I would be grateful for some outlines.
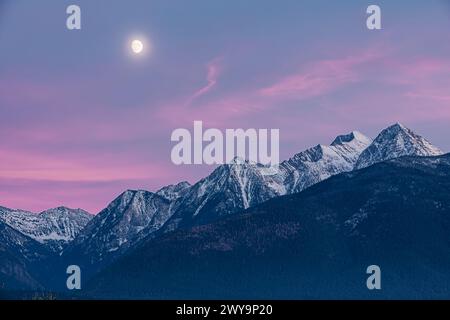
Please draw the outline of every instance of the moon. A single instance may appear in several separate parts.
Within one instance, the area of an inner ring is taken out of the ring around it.
[[[133,53],[138,54],[142,53],[144,46],[142,41],[138,39],[136,39],[131,42],[131,48],[133,52]]]

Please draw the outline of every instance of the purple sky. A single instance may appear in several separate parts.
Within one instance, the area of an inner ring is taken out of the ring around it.
[[[262,0],[234,1],[119,1],[1,0],[0,6],[0,205],[37,211],[60,205],[85,208],[95,214],[125,189],[155,190],[164,185],[186,180],[192,183],[213,170],[207,166],[174,166],[170,159],[171,144],[170,135],[175,128],[192,128],[194,120],[202,120],[205,127],[228,128],[280,128],[281,160],[318,143],[328,144],[339,134],[357,130],[373,137],[383,128],[398,121],[424,136],[444,151],[450,151],[450,8],[448,1],[375,1],[382,9],[382,31],[368,31],[365,25],[367,1],[268,1]],[[82,7],[82,31],[68,31],[65,27],[65,7],[74,2]],[[142,37],[153,49],[142,56],[132,56],[126,46],[133,37]]]

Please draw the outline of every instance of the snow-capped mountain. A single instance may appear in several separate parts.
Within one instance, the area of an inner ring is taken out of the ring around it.
[[[355,131],[349,134],[338,136],[330,146],[319,145],[298,154],[277,166],[270,167],[236,158],[231,163],[220,166],[210,175],[192,186],[185,195],[177,200],[173,207],[174,214],[164,227],[164,231],[170,231],[182,226],[190,226],[209,222],[223,216],[235,213],[266,201],[274,197],[298,192],[333,175],[352,170],[361,152],[370,145],[371,139]]]
[[[239,158],[235,158],[231,163],[222,165],[215,169],[212,174],[201,180],[192,186],[183,197],[179,198],[175,203],[173,207],[173,215],[164,227],[166,231],[175,230],[179,225],[188,226],[194,223],[202,223],[211,221],[225,215],[234,213],[265,201],[273,197],[285,194],[286,191],[281,182],[278,169],[243,160]]]
[[[238,212],[266,201],[274,197],[300,192],[313,185],[340,173],[349,172],[360,167],[407,155],[425,156],[442,155],[441,151],[426,140],[400,124],[396,124],[382,131],[374,141],[357,131],[336,137],[330,145],[318,145],[297,154],[288,160],[284,161],[277,167],[267,167],[254,163],[237,159],[232,163],[220,166],[210,175],[189,188],[187,193],[173,204],[173,214],[163,228],[164,232],[171,231],[179,227],[188,227],[213,221],[220,217]]]
[[[156,194],[157,194],[170,201],[173,201],[180,197],[184,196],[188,189],[191,185],[186,181],[184,181],[177,184],[174,184],[166,186],[157,191]]]
[[[426,156],[443,154],[440,150],[432,145],[426,140],[400,124],[396,124],[382,131],[374,141],[356,131],[336,137],[330,145],[318,145],[297,154],[277,166],[266,166],[236,158],[231,163],[219,166],[209,175],[192,185],[187,182],[167,186],[155,192],[126,190],[93,218],[86,212],[80,209],[74,210],[62,207],[45,211],[39,214],[0,207],[0,225],[5,231],[0,240],[5,242],[6,249],[0,248],[0,264],[4,261],[14,261],[14,257],[2,256],[2,250],[7,253],[10,248],[25,258],[36,246],[36,252],[52,250],[51,258],[60,263],[59,268],[64,268],[68,263],[77,264],[82,268],[85,275],[94,273],[131,250],[140,246],[143,242],[179,228],[188,228],[209,223],[226,216],[237,214],[248,208],[256,206],[272,198],[297,193],[332,176],[368,166],[375,163],[407,155]],[[23,261],[16,261],[19,269],[29,263],[27,258]],[[63,279],[56,279],[54,283],[64,284]],[[28,277],[26,281],[33,280]]]
[[[373,142],[360,156],[355,166],[356,169],[360,169],[383,161],[410,155],[421,156],[433,156],[442,155],[443,153],[440,149],[434,146],[427,140],[401,124],[397,123],[382,131]]]
[[[90,220],[93,216],[81,209],[72,209],[64,207],[60,207],[44,211],[38,214],[35,214],[27,211],[11,209],[0,207],[0,220],[24,235],[33,239],[46,246],[50,249],[55,252],[59,251],[79,233]]]
[[[337,136],[330,146],[322,145],[318,145],[305,151],[299,153],[290,159],[281,163],[281,172],[283,176],[283,183],[288,194],[299,192],[312,185],[339,173],[351,171],[360,155],[371,143],[371,139],[356,131],[349,134]]]
[[[252,208],[239,215],[213,223],[155,239],[147,239],[137,248],[97,275],[84,288],[91,296],[106,299],[219,299],[224,297],[240,299],[270,298],[275,299],[375,299],[448,299],[450,278],[450,169],[450,155],[434,157],[405,157],[385,162],[360,170],[335,176],[300,193],[274,199]],[[384,289],[375,292],[367,289],[362,273],[375,261],[389,278]]]
[[[372,139],[366,136],[358,131],[354,131],[345,135],[341,135],[335,138],[331,145],[331,148],[348,162],[351,163],[356,163],[357,160],[362,152],[372,143]]]
[[[103,210],[91,220],[70,245],[63,251],[63,255],[70,257],[72,261],[79,261],[80,265],[88,259],[89,264],[101,264],[109,262],[116,255],[121,253],[147,235],[158,229],[166,222],[169,217],[169,209],[170,201],[154,193],[141,190],[127,190],[110,203],[107,208]]]
[[[185,195],[177,200],[173,206],[173,214],[163,229],[164,233],[182,227],[188,227],[213,221],[223,216],[233,214],[266,201],[275,197],[299,192],[334,175],[345,172],[352,171],[361,153],[371,144],[372,140],[359,132],[354,131],[348,134],[337,136],[330,146],[320,145],[299,153],[290,159],[282,162],[279,166],[269,167],[236,158],[232,163],[220,166],[210,175],[192,186]]]

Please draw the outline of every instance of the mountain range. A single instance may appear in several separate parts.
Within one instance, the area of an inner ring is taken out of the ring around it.
[[[0,221],[4,223],[24,235],[44,245],[52,251],[57,252],[61,251],[66,244],[73,240],[78,233],[85,227],[92,217],[92,215],[81,209],[72,209],[64,207],[60,207],[44,211],[38,214],[26,211],[10,209],[4,207],[0,207]]]
[[[433,157],[404,157],[379,163],[367,168],[334,176],[299,193],[275,198],[214,223],[168,233],[156,239],[145,238],[134,251],[122,257],[100,272],[88,284],[86,290],[90,295],[101,298],[146,299],[448,299],[450,288],[450,155]],[[366,288],[367,267],[375,264],[381,268],[381,291],[371,291]]]
[[[397,123],[385,129],[373,140],[356,131],[336,137],[330,145],[319,145],[299,153],[275,167],[270,167],[237,158],[231,163],[219,166],[208,176],[192,185],[186,182],[168,186],[154,192],[139,190],[126,190],[94,217],[80,209],[75,210],[62,207],[45,211],[37,215],[29,212],[0,207],[0,227],[4,230],[0,258],[8,262],[9,268],[0,268],[0,282],[8,289],[24,289],[48,288],[49,273],[56,274],[50,287],[64,286],[65,281],[60,280],[65,276],[64,267],[67,263],[80,265],[86,278],[94,276],[99,279],[108,278],[101,272],[107,272],[115,262],[125,264],[124,259],[148,246],[166,241],[191,248],[190,243],[180,244],[179,234],[192,233],[188,238],[203,237],[200,233],[230,221],[230,227],[239,230],[236,223],[256,210],[276,201],[286,202],[291,197],[310,193],[329,181],[350,180],[353,174],[373,170],[371,166],[382,163],[398,166],[403,162],[391,161],[405,156],[438,158],[444,153],[425,139],[402,125]],[[281,236],[302,230],[300,222],[296,222],[291,229],[270,230],[260,226],[254,231],[264,237],[265,232],[280,232]],[[371,204],[369,199],[365,207],[358,209],[360,213],[347,221],[359,221]],[[281,219],[284,211],[264,209],[273,213],[268,222]],[[212,243],[205,246],[212,249],[223,244]],[[347,188],[346,182],[342,182],[342,187],[337,186],[339,191]],[[94,285],[91,292],[100,292],[99,286]],[[375,170],[379,176],[385,175],[382,170]],[[163,263],[158,262],[155,268],[163,268]],[[42,266],[49,264],[53,265],[53,270]],[[234,241],[246,241],[238,236]],[[181,257],[186,257],[180,253],[180,261],[187,263]],[[231,245],[225,241],[224,249]],[[359,201],[350,197],[351,203]],[[342,199],[346,199],[347,195],[341,194]],[[346,207],[345,203],[341,203],[342,209]],[[166,255],[168,260],[175,257]],[[438,166],[430,162],[430,166]],[[328,178],[338,176],[333,180]]]

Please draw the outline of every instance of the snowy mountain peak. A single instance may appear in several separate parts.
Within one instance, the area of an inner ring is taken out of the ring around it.
[[[299,162],[316,162],[322,159],[324,154],[328,152],[330,148],[324,145],[319,144],[315,146],[304,151],[298,153],[290,159],[286,161],[288,162],[294,163]]]
[[[175,206],[177,211],[173,220],[181,221],[183,213],[189,217],[199,217],[203,214],[217,216],[231,213],[238,209],[250,207],[275,196],[299,192],[312,185],[339,173],[352,171],[363,153],[376,142],[358,131],[353,131],[347,134],[337,136],[331,145],[320,144],[297,154],[290,159],[283,162],[275,168],[270,168],[270,174],[265,173],[269,169],[260,164],[250,162],[237,157],[229,164],[220,166],[210,175],[190,188],[185,197]],[[419,155],[440,154],[440,151],[402,125],[397,123],[379,135],[387,135],[387,141],[396,140],[395,137],[405,135],[423,148],[413,154]],[[392,132],[390,135],[385,132]],[[202,220],[207,221],[206,217]]]
[[[158,190],[156,193],[157,194],[170,201],[173,201],[180,197],[181,197],[186,193],[188,189],[191,185],[188,181],[183,181],[179,183],[166,186]]]
[[[258,164],[254,162],[247,159],[241,158],[243,157],[235,156],[231,161],[226,163],[225,165],[233,166],[234,165],[255,165]]]
[[[338,136],[335,139],[330,146],[334,146],[341,145],[353,142],[359,142],[366,145],[367,147],[372,141],[372,140],[363,134],[358,131],[352,131],[351,133]]]
[[[424,138],[398,122],[383,130],[372,143],[360,156],[355,166],[356,169],[360,169],[382,161],[388,160],[404,156],[412,155],[419,156],[433,156],[442,155],[443,153],[440,149],[436,147]]]
[[[121,219],[117,213],[121,213],[120,217],[127,214],[132,214],[133,216],[145,214],[146,216],[148,213],[148,205],[150,205],[155,201],[163,201],[168,202],[161,196],[156,194],[149,191],[143,190],[132,190],[130,189],[125,191],[121,194],[109,204],[107,208],[101,211],[97,216],[105,218],[113,213],[114,215],[114,219]]]
[[[337,136],[330,146],[320,144],[297,154],[289,160],[285,161],[281,164],[283,179],[283,183],[288,193],[300,192],[306,188],[331,176],[339,173],[351,171],[360,155],[371,143],[371,139],[359,132],[355,131],[348,134]]]
[[[396,122],[395,124],[390,127],[396,127],[400,129],[405,130],[405,129],[410,130],[404,126],[404,125],[399,122]]]
[[[391,134],[398,134],[402,132],[406,133],[407,134],[414,134],[414,132],[402,124],[398,122],[384,129],[380,134],[386,135]]]
[[[410,129],[402,124],[402,123],[397,122],[382,130],[379,135],[386,135],[390,133],[393,134],[398,134],[403,133],[411,135],[417,135]]]
[[[171,202],[158,194],[143,190],[126,190],[114,200],[92,220],[88,224],[83,230],[64,252],[65,256],[73,254],[83,256],[88,255],[92,255],[92,262],[97,261],[104,261],[107,257],[111,258],[116,253],[121,252],[138,242],[141,238],[146,236],[154,231],[159,229],[167,220],[170,216],[169,206]]]
[[[67,207],[62,206],[54,208],[48,209],[39,213],[39,216],[48,217],[52,217],[50,216],[57,217],[65,216],[70,217],[76,217],[78,216],[86,218],[89,220],[92,218],[92,215],[88,212],[84,210],[79,208],[75,209],[68,208],[68,207]]]
[[[360,155],[372,142],[372,140],[363,134],[357,131],[352,131],[351,133],[344,135],[339,136],[335,139],[331,145],[332,149],[349,163],[353,167],[357,161]]]
[[[14,229],[31,238],[41,243],[46,245],[52,250],[56,252],[61,250],[65,244],[73,240],[76,236],[85,226],[89,222],[93,216],[81,209],[72,209],[64,207],[60,207],[44,211],[39,214],[35,214],[31,212],[19,210],[10,209],[2,207],[0,210],[0,220],[7,224]]]

